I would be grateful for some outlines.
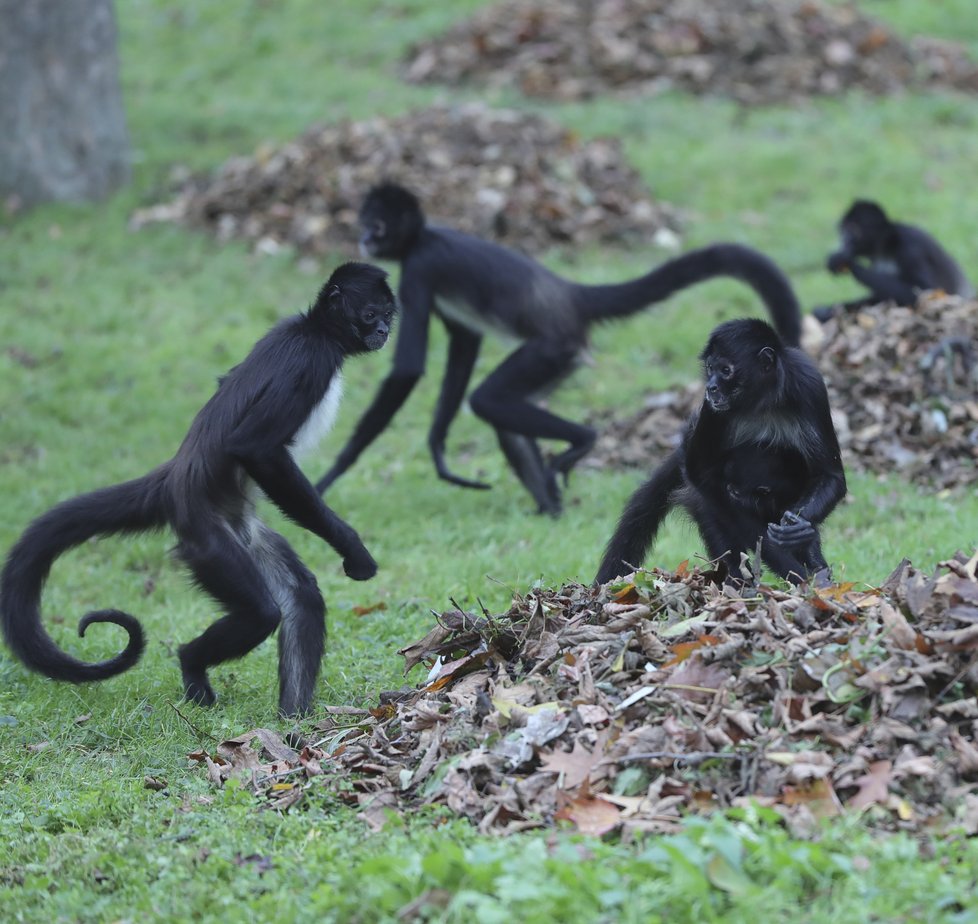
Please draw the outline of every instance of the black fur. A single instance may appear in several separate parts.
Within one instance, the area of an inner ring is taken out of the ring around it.
[[[522,343],[472,394],[469,402],[475,414],[493,426],[507,460],[542,512],[559,513],[561,501],[557,475],[565,476],[592,446],[596,435],[591,428],[556,416],[538,405],[535,400],[556,386],[573,368],[593,323],[625,317],[700,281],[723,276],[739,278],[759,293],[786,342],[797,344],[800,336],[800,310],[789,281],[765,255],[736,244],[719,244],[683,255],[632,281],[615,285],[582,285],[560,278],[526,255],[451,229],[428,225],[416,196],[399,186],[390,183],[370,190],[361,209],[362,248],[373,257],[401,261],[399,295],[403,310],[393,368],[331,469],[315,485],[324,492],[387,426],[425,371],[429,320],[435,313],[449,332],[448,360],[428,441],[438,476],[451,483],[476,489],[490,486],[457,476],[445,465],[444,450],[448,429],[463,400],[485,333],[498,333]],[[547,464],[537,444],[538,439],[565,441],[569,446]]]
[[[683,506],[696,522],[711,559],[722,559],[736,580],[740,575],[741,552],[750,553],[762,539],[762,560],[779,576],[796,581],[826,568],[817,528],[845,494],[846,483],[824,383],[812,361],[798,349],[784,345],[770,326],[761,320],[735,320],[719,326],[712,333],[702,355],[706,377],[705,402],[688,423],[681,444],[629,500],[605,552],[596,579],[601,584],[640,566],[667,513],[677,504]]]
[[[960,266],[932,236],[917,226],[891,221],[879,204],[866,200],[856,200],[839,222],[840,249],[828,256],[827,267],[834,274],[848,272],[870,291],[865,297],[837,305],[822,306],[813,310],[813,315],[822,323],[841,311],[851,312],[867,306],[889,301],[912,307],[921,291],[942,289],[945,293],[971,297],[973,289]]]
[[[110,622],[126,629],[130,641],[118,656],[96,663],[85,663],[60,650],[42,627],[39,599],[52,563],[65,551],[94,536],[133,533],[170,527],[178,539],[177,551],[198,584],[224,608],[226,614],[179,651],[186,698],[206,705],[216,699],[207,677],[208,667],[248,653],[280,625],[280,708],[284,714],[303,712],[310,704],[325,640],[325,608],[314,577],[287,543],[254,516],[255,485],[293,521],[324,539],[342,556],[345,573],[358,581],[373,577],[377,566],[354,530],[327,507],[292,458],[298,437],[334,383],[346,356],[379,348],[386,341],[395,304],[384,271],[366,264],[349,263],[335,270],[308,312],[280,321],[220,383],[216,392],[197,415],[175,456],[142,478],[84,494],[61,503],[33,521],[9,553],[0,580],[0,628],[9,647],[26,666],[53,679],[77,683],[108,678],[134,665],[144,649],[143,631],[134,617],[113,609],[85,614],[78,627],[81,635],[92,622]]]

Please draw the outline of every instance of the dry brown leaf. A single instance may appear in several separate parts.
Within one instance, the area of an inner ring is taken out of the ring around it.
[[[562,806],[555,814],[555,820],[571,822],[582,834],[600,836],[614,830],[620,822],[621,812],[615,805],[603,798],[586,795],[578,795]]]
[[[859,791],[847,801],[847,806],[854,809],[860,809],[872,804],[887,804],[889,797],[889,786],[891,778],[892,764],[889,760],[879,760],[870,764],[867,773],[857,779],[855,783],[859,787]]]

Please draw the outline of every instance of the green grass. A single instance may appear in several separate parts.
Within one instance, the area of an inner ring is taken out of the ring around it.
[[[214,674],[221,702],[210,712],[181,705],[174,646],[196,634],[215,614],[167,556],[168,537],[92,543],[57,562],[45,599],[46,621],[58,641],[88,659],[104,656],[118,640],[109,628],[77,640],[74,621],[91,606],[119,606],[143,618],[151,641],[141,665],[109,683],[74,688],[37,678],[0,653],[0,903],[5,921],[176,920],[384,920],[430,890],[430,919],[454,921],[757,921],[792,916],[811,922],[975,920],[976,849],[963,841],[870,836],[856,819],[823,830],[814,842],[794,840],[765,813],[695,821],[680,835],[631,844],[532,834],[497,843],[436,812],[394,821],[383,835],[370,835],[350,810],[321,799],[285,816],[257,811],[241,790],[214,791],[186,753],[256,725],[276,723],[275,652],[271,644]],[[45,207],[0,227],[0,548],[7,549],[30,519],[68,495],[140,474],[170,455],[218,376],[239,359],[275,318],[306,306],[333,261],[310,274],[285,254],[266,259],[169,226],[127,231],[129,212],[159,195],[174,164],[213,167],[226,157],[294,136],[313,121],[399,112],[437,99],[479,96],[403,85],[393,69],[402,46],[478,6],[473,2],[176,2],[125,0],[119,3],[124,85],[136,159],[134,184],[103,205]],[[859,96],[745,113],[728,102],[671,96],[549,107],[499,93],[492,101],[543,111],[585,134],[618,133],[655,194],[689,210],[687,245],[729,238],[755,244],[786,266],[807,305],[839,292],[821,266],[838,216],[855,194],[877,196],[895,213],[931,228],[968,267],[976,265],[978,210],[972,191],[978,103],[941,93],[875,100]],[[458,471],[493,481],[491,493],[464,492],[434,479],[423,443],[438,380],[432,373],[384,435],[330,494],[330,502],[360,530],[382,569],[368,585],[347,581],[332,550],[269,513],[316,572],[330,608],[330,642],[316,705],[372,703],[378,691],[404,683],[395,649],[417,638],[449,601],[505,607],[513,590],[589,577],[636,474],[575,472],[562,521],[539,518],[502,465],[491,434],[464,411],[452,432],[449,455]],[[717,320],[756,310],[750,295],[734,284],[713,283],[595,337],[596,368],[583,368],[552,401],[569,415],[634,406],[647,389],[692,377],[703,336]],[[826,526],[825,546],[841,578],[876,583],[905,555],[924,566],[978,542],[978,502],[973,492],[937,497],[892,479],[850,478],[851,497]],[[867,7],[897,24],[978,42],[971,2],[880,2]],[[324,470],[391,361],[389,352],[350,363],[346,401],[335,437],[306,468],[314,478]],[[584,281],[612,280],[641,272],[662,253],[593,251],[544,257],[556,270]],[[654,561],[668,567],[700,552],[695,531],[676,520],[657,543]],[[443,362],[444,341],[436,333],[428,366],[433,374]],[[351,607],[380,601],[387,609],[356,618]],[[492,345],[478,366],[483,373],[504,354]],[[165,793],[143,788],[144,776],[165,777]]]

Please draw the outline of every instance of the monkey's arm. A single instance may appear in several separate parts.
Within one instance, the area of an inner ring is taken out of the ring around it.
[[[725,444],[725,430],[722,420],[705,399],[699,411],[689,422],[683,442],[685,453],[684,461],[686,477],[702,493],[711,497],[715,492],[715,487],[721,482],[720,473],[721,466],[719,449]]]
[[[291,520],[326,541],[343,559],[344,572],[353,579],[365,580],[376,574],[376,564],[355,531],[326,505],[295,462],[289,448],[290,442],[309,412],[299,401],[282,402],[281,395],[301,395],[302,391],[296,382],[280,382],[280,388],[273,391],[268,382],[256,381],[249,409],[222,441],[224,453],[241,465],[245,472],[277,507]],[[312,358],[299,353],[295,364],[297,368],[308,368]],[[277,378],[284,379],[290,374],[288,369],[277,370]]]
[[[382,383],[373,401],[360,419],[352,435],[332,466],[315,485],[315,490],[322,493],[349,468],[354,464],[360,455],[389,424],[425,372],[428,331],[432,299],[428,289],[417,284],[408,286],[405,273],[399,292],[402,304],[402,310],[392,370]]]
[[[260,453],[238,453],[237,457],[245,470],[266,495],[289,519],[326,541],[342,557],[345,574],[356,580],[367,580],[376,574],[377,566],[356,531],[324,503],[314,488],[298,467],[286,447],[281,446],[271,451]]]
[[[595,579],[598,584],[606,583],[629,570],[629,565],[640,566],[662,522],[673,505],[672,494],[683,486],[682,449],[676,449],[670,455],[644,484],[639,487],[626,504],[613,535],[609,541]]]
[[[808,463],[813,474],[793,510],[787,511],[779,524],[770,524],[767,531],[768,537],[777,544],[786,547],[799,547],[808,545],[818,538],[818,527],[846,494],[847,486],[839,445],[832,421],[828,398],[823,382],[816,372],[807,387],[808,391],[807,401],[800,414],[809,421],[818,434],[817,448]]]
[[[435,414],[428,437],[428,444],[439,478],[463,487],[482,489],[488,489],[490,485],[456,476],[449,471],[444,459],[444,446],[449,428],[463,400],[481,346],[482,336],[460,325],[445,319],[445,325],[449,335],[447,362]]]
[[[919,282],[911,282],[907,279],[913,279],[920,274],[909,275],[909,267],[905,267],[901,260],[899,274],[876,269],[871,265],[867,266],[857,262],[851,262],[850,269],[853,277],[872,292],[877,301],[893,300],[899,304],[912,306],[916,303],[917,289],[931,287]]]

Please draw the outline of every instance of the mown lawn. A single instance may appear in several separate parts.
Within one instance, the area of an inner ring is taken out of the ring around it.
[[[111,630],[75,637],[77,615],[92,607],[118,606],[143,617],[151,642],[138,668],[105,684],[74,689],[28,674],[4,652],[0,654],[0,912],[2,920],[389,920],[411,903],[427,919],[453,921],[759,921],[785,917],[814,922],[978,920],[975,845],[952,838],[872,837],[859,819],[845,819],[808,841],[795,841],[765,812],[693,820],[683,835],[624,845],[551,832],[493,841],[437,810],[391,821],[384,833],[371,835],[349,809],[314,799],[288,815],[256,811],[251,795],[235,787],[216,792],[187,753],[258,725],[279,727],[273,644],[214,674],[221,702],[209,712],[182,705],[174,648],[209,623],[213,609],[170,561],[166,536],[91,544],[59,561],[45,597],[46,621],[59,641],[89,659],[105,655],[115,640]],[[166,225],[128,232],[128,214],[161,194],[174,163],[207,168],[269,140],[286,140],[314,121],[402,111],[441,98],[477,97],[405,85],[395,73],[401,47],[480,5],[472,0],[436,4],[415,0],[196,2],[119,0],[123,77],[137,166],[132,186],[102,206],[49,206],[0,226],[0,548],[7,549],[30,519],[68,495],[140,474],[170,455],[216,381],[278,317],[305,307],[334,260],[309,273],[287,253],[263,258]],[[676,96],[548,106],[500,93],[491,102],[542,110],[585,134],[618,133],[655,194],[689,210],[688,246],[731,238],[763,248],[789,272],[806,306],[837,295],[839,283],[821,269],[838,215],[855,195],[869,195],[934,231],[976,276],[978,202],[971,196],[978,153],[978,101],[937,93],[878,100],[861,96],[746,112],[728,102]],[[493,481],[493,492],[461,492],[434,479],[423,441],[438,378],[431,374],[385,434],[330,494],[330,502],[360,530],[382,569],[368,585],[347,581],[332,550],[270,513],[318,575],[330,609],[330,639],[317,704],[372,704],[378,692],[404,683],[396,649],[420,636],[450,600],[504,608],[513,590],[590,577],[635,474],[575,472],[562,521],[539,518],[502,464],[491,432],[463,412],[451,435],[456,469]],[[573,416],[632,407],[649,388],[691,378],[703,336],[718,319],[757,310],[743,288],[714,282],[595,338],[596,367],[584,369],[554,398],[554,408]],[[978,502],[973,491],[937,497],[892,479],[853,476],[849,501],[834,514],[823,535],[838,578],[874,583],[906,556],[922,567],[978,542]],[[879,0],[861,5],[905,29],[956,37],[978,49],[978,23],[969,0]],[[346,400],[335,437],[306,467],[313,478],[324,470],[389,364],[389,351],[350,364]],[[612,280],[639,273],[664,255],[651,251],[546,255],[554,269],[583,280]],[[696,533],[677,519],[657,544],[654,562],[669,567],[700,552]],[[428,368],[439,369],[444,343],[437,334]],[[352,608],[379,602],[387,608],[358,618]],[[503,354],[493,346],[479,363],[483,372]],[[162,792],[143,787],[146,776],[168,781]]]

